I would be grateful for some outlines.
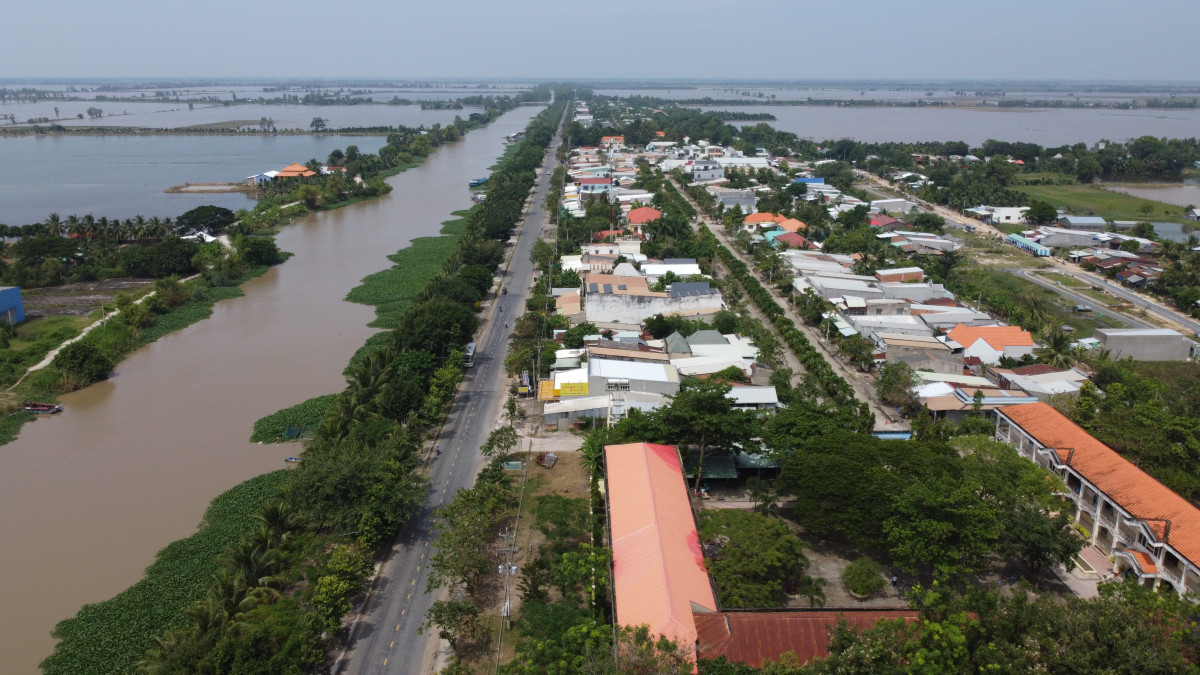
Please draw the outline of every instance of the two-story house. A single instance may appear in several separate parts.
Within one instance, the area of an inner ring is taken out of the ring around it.
[[[1191,593],[1200,594],[1200,510],[1092,436],[1050,405],[1039,402],[996,409],[996,438],[1015,446],[1022,456],[1059,475],[1066,482],[1076,521],[1088,532],[1089,542],[1106,555],[1113,557],[1115,572],[1136,578],[1146,586],[1157,588],[1167,585],[1180,594]]]

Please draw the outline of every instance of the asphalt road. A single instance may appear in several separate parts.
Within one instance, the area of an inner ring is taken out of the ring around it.
[[[509,386],[503,363],[510,331],[508,322],[521,314],[534,275],[529,256],[546,220],[544,206],[561,136],[556,136],[548,151],[503,283],[509,293],[498,295],[478,338],[475,366],[467,370],[458,397],[439,439],[435,439],[441,450],[429,460],[430,494],[419,512],[401,530],[375,584],[361,617],[351,634],[351,644],[337,672],[360,674],[388,673],[417,675],[431,672],[438,640],[435,633],[417,634],[425,614],[440,593],[425,594],[428,561],[435,550],[432,546],[432,510],[452,499],[458,490],[470,487],[484,462],[478,450],[495,426]]]
[[[1022,277],[1033,283],[1051,290],[1077,304],[1085,305],[1103,314],[1114,316],[1132,327],[1143,328],[1156,328],[1156,325],[1126,313],[1119,312],[1098,303],[1095,299],[1074,291],[1070,287],[1057,284],[1039,275],[1032,269],[1011,269],[1007,270],[1010,274]],[[1064,270],[1056,270],[1056,273],[1068,273]],[[1091,278],[1082,280],[1092,282]]]
[[[1183,315],[1162,305],[1145,295],[1131,291],[1118,284],[1112,283],[1095,275],[1091,275],[1077,270],[1063,262],[1055,261],[1056,272],[1072,276],[1091,285],[1097,285],[1103,287],[1107,292],[1128,301],[1138,307],[1144,307],[1147,312],[1155,315],[1167,321],[1177,324],[1193,334],[1200,333],[1200,322]]]

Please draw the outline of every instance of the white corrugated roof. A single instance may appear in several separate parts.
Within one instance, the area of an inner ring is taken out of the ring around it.
[[[732,399],[739,405],[748,405],[777,404],[779,401],[776,389],[772,386],[733,386],[726,396]]]
[[[591,359],[588,364],[588,375],[611,379],[624,379],[663,382],[679,382],[679,374],[673,365],[630,361],[618,361],[603,359]]]

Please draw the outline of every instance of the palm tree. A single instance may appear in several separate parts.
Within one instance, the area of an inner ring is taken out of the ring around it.
[[[228,550],[218,561],[228,570],[242,577],[247,588],[268,587],[275,585],[278,581],[274,574],[279,565],[279,553],[277,549],[265,547],[254,541],[246,540]]]
[[[254,520],[261,524],[274,536],[281,540],[299,528],[298,515],[288,502],[283,499],[267,503],[263,508],[262,512],[254,516]]]
[[[799,585],[799,594],[807,597],[811,607],[823,607],[826,603],[826,596],[822,588],[827,584],[825,579],[821,577],[813,577],[805,574],[801,579]]]
[[[61,236],[61,230],[62,224],[58,213],[52,211],[48,216],[45,222],[46,232],[52,236]]]
[[[444,260],[442,267],[442,271],[449,275],[453,274],[464,265],[464,259],[460,251],[456,250]]]
[[[150,649],[144,658],[140,660],[137,667],[139,672],[151,675],[162,673],[173,672],[169,662],[171,656],[181,645],[192,637],[193,629],[185,628],[168,631],[164,636],[154,638],[156,646]]]
[[[97,231],[97,225],[95,217],[89,213],[83,216],[80,223],[78,225],[78,231],[85,236],[89,236],[94,235]]]
[[[758,477],[752,477],[748,479],[747,484],[750,494],[751,500],[754,504],[754,511],[768,516],[777,516],[779,511],[779,505],[777,496],[769,485],[765,481]]]
[[[194,608],[203,612],[202,617],[213,626],[242,620],[248,612],[258,606],[264,598],[264,594],[256,592],[247,582],[244,575],[222,568],[214,576],[214,585],[210,590],[209,597],[213,602],[204,601]]]
[[[163,239],[170,233],[170,229],[163,219],[154,215],[149,219],[147,227],[150,237],[158,239]]]
[[[345,396],[339,396],[327,412],[321,423],[320,433],[335,441],[344,438],[349,432],[355,416],[355,410],[351,401]]]
[[[1056,329],[1047,335],[1046,339],[1042,346],[1035,349],[1035,354],[1043,363],[1058,368],[1068,368],[1073,364],[1074,360],[1072,349],[1072,341],[1069,335],[1058,329]]]
[[[185,611],[185,615],[194,622],[197,630],[202,634],[221,629],[227,624],[229,618],[224,603],[218,598],[213,595],[209,595]]]

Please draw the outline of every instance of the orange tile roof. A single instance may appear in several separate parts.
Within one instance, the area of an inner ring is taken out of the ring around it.
[[[314,171],[303,165],[298,163],[294,163],[281,170],[276,174],[276,178],[301,177],[306,177],[316,175]]]
[[[1200,565],[1200,510],[1102,443],[1048,404],[1039,402],[1006,407],[998,412],[1013,421],[1043,445],[1056,450],[1060,461],[1066,462],[1111,499],[1136,518],[1145,521],[1158,539],[1168,544],[1194,564]]]
[[[796,219],[788,218],[778,221],[780,227],[791,234],[802,230],[807,230],[807,225],[801,221]]]
[[[1156,574],[1158,570],[1157,566],[1151,557],[1144,552],[1125,548],[1124,552],[1132,556],[1141,570],[1143,574]]]
[[[699,637],[698,653],[701,658],[712,659],[724,656],[731,662],[740,662],[759,669],[766,660],[775,661],[788,651],[795,652],[800,665],[828,656],[828,633],[841,617],[859,631],[873,627],[879,620],[903,618],[909,623],[917,621],[918,613],[911,610],[800,610],[775,612],[739,612],[711,613],[695,612],[693,616]]]
[[[743,222],[752,224],[757,223],[769,223],[780,222],[787,219],[779,214],[760,212],[746,216]]]
[[[662,218],[663,214],[662,212],[651,207],[644,206],[632,210],[627,214],[627,218],[631,223],[642,224],[650,222]]]
[[[1008,346],[1034,346],[1032,334],[1017,326],[1007,326],[975,327],[958,324],[948,334],[951,339],[966,348],[974,344],[980,339],[985,340],[993,349],[1002,350]]]
[[[614,563],[614,594],[617,623],[624,626],[648,625],[652,635],[662,634],[684,646],[696,644],[697,633],[692,614],[693,603],[714,612],[717,607],[707,572],[678,455],[673,446],[635,443],[605,447],[611,537]]]

